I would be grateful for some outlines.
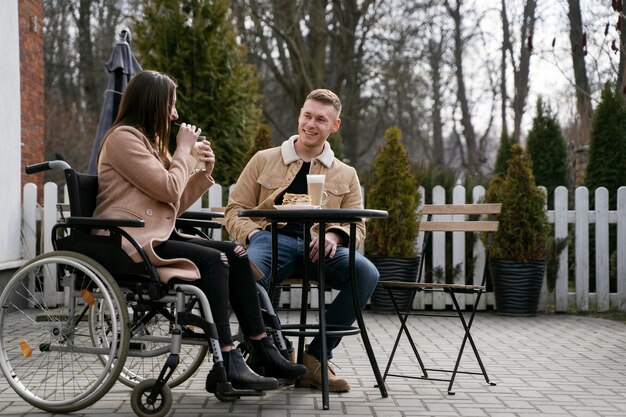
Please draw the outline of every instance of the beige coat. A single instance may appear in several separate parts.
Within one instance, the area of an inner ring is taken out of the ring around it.
[[[122,126],[107,134],[104,140],[98,164],[99,189],[94,217],[126,219],[141,219],[146,223],[144,228],[124,228],[139,244],[156,267],[162,282],[167,282],[173,277],[189,280],[199,279],[199,271],[191,261],[182,258],[165,260],[156,255],[153,248],[159,243],[167,240],[173,231],[176,218],[192,204],[215,182],[203,173],[192,173],[196,160],[192,155],[177,150],[172,157],[172,163],[169,169],[165,169],[159,160],[156,152],[147,139],[139,130],[128,126]],[[135,249],[127,242],[123,242],[123,247],[134,261],[140,262],[141,258]]]
[[[257,218],[251,219],[237,216],[241,209],[272,209],[276,198],[287,189],[304,163],[296,154],[294,143],[298,136],[296,135],[283,142],[281,146],[258,152],[247,164],[229,196],[229,202],[225,214],[225,224],[228,231],[237,241],[246,244],[249,234],[253,231],[267,228],[269,224],[265,219]],[[322,153],[311,161],[310,174],[325,174],[324,190],[328,192],[328,198],[325,208],[338,208],[363,209],[363,204],[360,183],[355,169],[335,158],[329,144],[327,142]],[[363,221],[357,223],[355,242],[358,248],[365,239],[365,225]],[[342,231],[345,236],[349,236],[349,224],[327,223],[326,230]],[[313,236],[317,235],[318,224],[311,229]]]

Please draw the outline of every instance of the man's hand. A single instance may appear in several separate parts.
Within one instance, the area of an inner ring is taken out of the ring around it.
[[[337,247],[340,243],[342,239],[340,235],[334,232],[327,232],[325,235],[325,239],[324,252],[326,257],[331,258],[335,256]],[[312,262],[317,262],[319,258],[319,236],[315,236],[310,243],[310,258]]]

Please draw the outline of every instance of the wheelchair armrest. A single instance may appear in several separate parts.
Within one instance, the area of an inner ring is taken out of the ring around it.
[[[144,227],[145,224],[143,220],[123,219],[96,218],[88,217],[69,217],[65,219],[65,225],[72,227],[74,226],[79,227],[90,227],[96,229],[103,229],[113,227]]]
[[[218,212],[196,211],[187,211],[183,213],[177,218],[182,219],[208,220],[216,218],[223,218],[225,213]]]
[[[213,229],[217,229],[221,228],[222,224],[216,221],[200,220],[184,218],[177,218],[176,221],[176,228],[196,228]]]

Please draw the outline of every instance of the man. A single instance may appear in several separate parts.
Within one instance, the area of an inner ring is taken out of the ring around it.
[[[362,209],[363,205],[359,180],[355,169],[336,159],[327,140],[330,134],[336,132],[340,125],[341,103],[337,95],[328,90],[319,89],[311,92],[305,100],[298,119],[298,134],[291,137],[280,146],[258,152],[245,167],[230,195],[228,206],[225,212],[225,222],[228,232],[238,241],[248,246],[248,255],[265,275],[261,282],[268,289],[271,271],[271,235],[268,222],[261,219],[240,218],[237,213],[242,209],[270,209],[282,203],[284,193],[307,194],[306,174],[324,174],[328,198],[324,207]],[[330,287],[339,290],[339,294],[326,311],[326,324],[347,326],[352,325],[356,318],[354,311],[348,271],[348,239],[356,239],[357,248],[363,241],[365,236],[364,221],[357,224],[357,236],[349,236],[349,224],[327,224],[325,238],[321,246],[325,252],[326,282]],[[278,282],[297,274],[302,275],[304,248],[304,233],[302,224],[287,223],[280,229],[278,237],[278,257],[277,278]],[[378,271],[368,259],[356,253],[356,270],[358,297],[363,309],[375,288],[379,277]],[[305,351],[303,361],[308,370],[301,380],[301,386],[310,386],[320,389],[322,385],[320,340],[316,336]],[[330,365],[327,370],[330,392],[350,391],[349,383],[343,378],[336,376]],[[317,262],[320,245],[316,227],[311,230],[312,240],[308,250],[311,261]],[[341,337],[327,337],[328,359],[332,358],[332,350],[340,343]],[[310,276],[315,277],[317,265],[313,265]]]

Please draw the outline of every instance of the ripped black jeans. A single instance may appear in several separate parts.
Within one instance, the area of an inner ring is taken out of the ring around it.
[[[198,268],[201,276],[199,280],[187,281],[176,279],[172,281],[195,285],[205,293],[209,301],[214,321],[216,325],[221,346],[233,345],[233,339],[230,329],[228,304],[229,300],[243,332],[246,337],[254,336],[264,332],[265,328],[260,309],[257,288],[253,278],[250,262],[246,253],[239,254],[235,252],[236,243],[203,239],[193,239],[185,240],[173,234],[169,240],[161,243],[155,249],[155,253],[163,259],[184,258],[191,260]]]

